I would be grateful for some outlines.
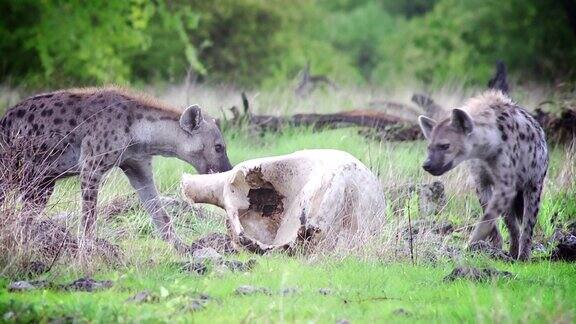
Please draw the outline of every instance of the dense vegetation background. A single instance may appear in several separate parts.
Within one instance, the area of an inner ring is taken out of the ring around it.
[[[297,0],[290,1],[270,0],[120,0],[98,1],[72,0],[0,0],[0,82],[35,87],[48,87],[115,82],[120,83],[149,83],[161,81],[180,81],[187,76],[196,80],[233,83],[248,87],[264,87],[292,80],[308,62],[313,73],[326,74],[341,84],[382,84],[407,79],[433,83],[456,79],[472,84],[486,82],[497,59],[505,60],[516,79],[523,81],[563,81],[575,79],[576,45],[576,25],[571,24],[570,6],[576,6],[571,1],[529,0]]]

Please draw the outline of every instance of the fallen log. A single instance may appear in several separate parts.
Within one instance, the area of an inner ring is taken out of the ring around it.
[[[261,134],[266,131],[278,132],[287,127],[312,127],[316,130],[330,128],[338,128],[355,126],[361,128],[361,134],[373,139],[383,141],[408,141],[423,139],[419,126],[416,123],[416,115],[421,113],[432,118],[439,118],[446,110],[427,95],[421,94],[414,94],[411,100],[417,107],[389,101],[376,101],[369,103],[370,109],[358,109],[326,114],[297,114],[289,116],[255,115],[251,113],[248,100],[244,92],[242,93],[243,115],[236,106],[230,109],[234,118],[230,120],[224,119],[224,123],[237,127],[242,126],[248,126],[251,131]],[[537,108],[533,115],[543,127],[550,143],[569,143],[576,138],[576,110],[566,106],[562,113],[558,116]],[[487,87],[508,93],[510,88],[508,84],[506,68],[503,62],[497,61],[494,76],[489,80]]]
[[[232,120],[225,120],[225,124],[230,124],[236,127],[247,125],[251,131],[259,133],[267,131],[277,132],[287,127],[313,127],[314,130],[349,127],[355,126],[365,128],[361,133],[372,138],[383,140],[396,140],[400,141],[413,140],[421,138],[419,127],[414,123],[380,110],[372,109],[359,109],[327,114],[318,114],[314,113],[306,114],[297,114],[290,116],[254,115],[250,112],[249,102],[243,92],[242,94],[243,108],[243,114],[241,114],[237,107],[230,108],[233,116]],[[398,103],[388,103],[388,105],[400,106],[406,106]],[[407,109],[414,111],[416,109],[411,107]]]
[[[258,132],[271,131],[280,131],[284,128],[289,126],[302,127],[310,126],[317,130],[329,128],[339,128],[355,126],[369,129],[373,132],[363,131],[362,133],[374,138],[402,141],[409,140],[415,140],[421,138],[419,127],[415,124],[411,124],[406,121],[379,111],[368,109],[356,109],[358,110],[347,111],[329,114],[298,114],[290,116],[251,115],[244,119],[251,129]],[[236,125],[241,124],[240,119],[232,120],[232,124]]]

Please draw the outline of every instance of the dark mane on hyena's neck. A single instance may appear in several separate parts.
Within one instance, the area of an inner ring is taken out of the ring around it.
[[[114,86],[108,86],[104,87],[75,88],[58,91],[54,93],[65,93],[85,95],[103,94],[110,93],[115,93],[123,96],[130,101],[133,101],[145,107],[174,114],[180,115],[183,111],[183,109],[169,104],[143,92],[137,91],[126,87]]]

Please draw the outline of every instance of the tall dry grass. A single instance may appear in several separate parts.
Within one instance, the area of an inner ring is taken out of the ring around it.
[[[421,220],[417,194],[409,191],[394,196],[388,193],[414,184],[429,183],[437,179],[420,172],[406,171],[397,164],[423,159],[422,147],[415,146],[393,164],[382,158],[397,154],[397,146],[384,143],[366,150],[366,156],[362,157],[379,176],[389,197],[388,206],[380,218],[385,221],[374,224],[375,231],[371,237],[351,244],[352,248],[335,251],[318,251],[305,257],[312,260],[322,257],[346,257],[351,255],[359,257],[392,261],[399,260],[433,261],[460,255],[468,232],[478,219],[478,205],[465,168],[458,168],[442,178],[446,191],[447,204],[439,215],[432,215],[427,218],[432,221],[441,221],[446,214],[457,215],[460,219],[456,229],[462,235],[450,236],[435,234],[433,225],[420,227],[418,234],[410,234],[408,216],[414,221]],[[77,249],[80,202],[78,182],[66,181],[57,186],[56,193],[44,210],[25,210],[21,196],[40,187],[39,179],[27,179],[30,159],[20,155],[25,152],[24,147],[3,148],[0,172],[5,197],[0,212],[0,274],[18,273],[30,267],[33,261],[40,260],[49,267],[61,265],[77,268],[81,266],[75,253]],[[417,82],[412,85],[400,85],[396,88],[358,87],[319,90],[304,98],[296,97],[292,89],[281,88],[247,93],[253,113],[278,115],[310,112],[323,113],[371,107],[371,103],[382,101],[394,102],[415,107],[411,100],[413,93],[426,93],[442,107],[450,108],[458,106],[468,97],[481,91],[481,88],[465,88],[455,83],[436,89],[429,89]],[[148,215],[137,206],[133,211],[115,219],[100,219],[99,236],[122,245],[127,264],[138,267],[146,267],[147,262],[161,262],[178,257],[168,244],[160,242],[153,232]],[[206,86],[193,84],[151,88],[146,90],[170,103],[181,106],[197,103],[215,117],[231,116],[228,109],[233,106],[241,107],[241,89],[230,86]],[[557,195],[574,187],[576,161],[574,145],[563,149],[562,163],[547,177],[545,195]],[[210,217],[197,219],[190,213],[174,217],[179,231],[186,240],[213,230],[224,230],[223,212],[210,209]],[[103,181],[100,207],[113,202],[114,197],[132,195],[133,190],[116,170]],[[548,88],[531,86],[514,88],[514,96],[518,102],[529,109],[534,109],[552,95]],[[16,98],[26,97],[20,91],[0,89],[0,105],[16,104]],[[172,185],[163,185],[164,193],[177,191],[178,176],[166,175],[166,181],[173,181]],[[66,210],[74,210],[72,214],[61,217],[48,217]],[[159,167],[165,173],[182,171],[171,167]],[[36,230],[29,230],[31,223]]]
[[[78,199],[79,195],[74,197],[58,197],[48,202],[52,192],[46,177],[57,162],[58,152],[53,152],[46,143],[51,143],[48,138],[36,137],[12,136],[9,141],[2,141],[0,149],[0,275],[36,274],[50,270],[57,263],[80,264],[80,246],[83,242],[78,234],[79,217],[47,217],[46,212],[59,205],[66,205],[69,199]],[[119,258],[117,248],[105,240],[95,239],[92,248],[83,251],[88,258],[100,258],[108,263]]]

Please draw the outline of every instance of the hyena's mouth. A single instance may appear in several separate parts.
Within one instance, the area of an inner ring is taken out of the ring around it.
[[[450,162],[442,166],[443,167],[428,170],[429,173],[435,176],[439,176],[442,175],[453,168],[453,161],[450,161]]]

